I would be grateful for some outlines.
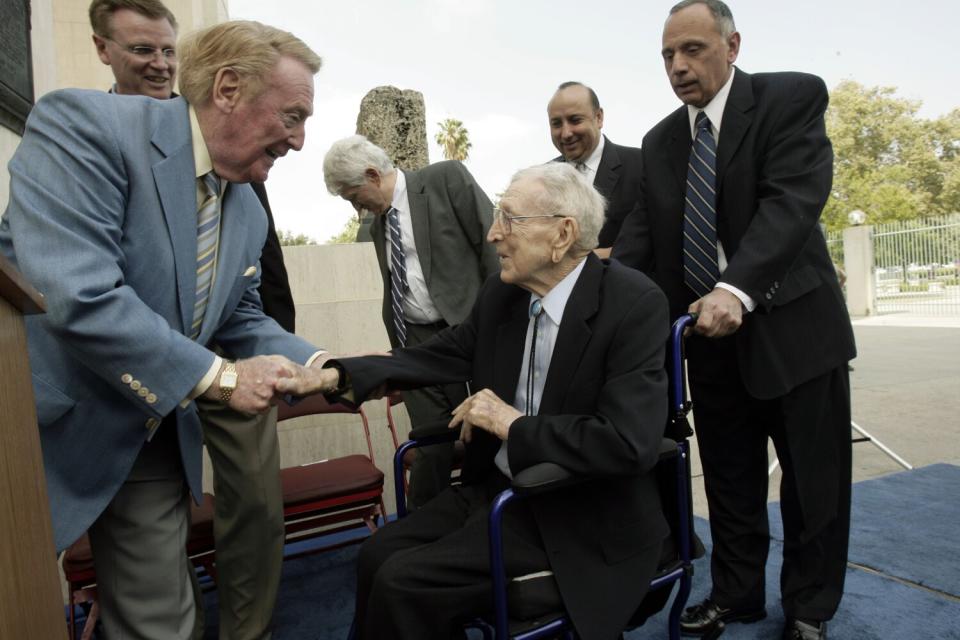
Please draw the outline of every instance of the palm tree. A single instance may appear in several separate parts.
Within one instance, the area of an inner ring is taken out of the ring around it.
[[[449,118],[439,123],[440,130],[435,137],[437,144],[441,146],[444,157],[449,160],[453,160],[464,161],[468,159],[469,150],[472,145],[469,141],[469,134],[462,121],[452,118]]]

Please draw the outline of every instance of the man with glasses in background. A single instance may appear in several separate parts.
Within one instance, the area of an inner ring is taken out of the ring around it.
[[[375,214],[371,232],[384,284],[383,317],[392,348],[418,345],[448,326],[457,325],[466,318],[486,277],[500,270],[495,251],[484,239],[492,221],[492,203],[465,167],[457,161],[442,161],[416,171],[396,170],[385,151],[358,134],[332,144],[324,160],[324,178],[330,194],[342,196],[358,210],[365,209]],[[454,450],[450,443],[421,448],[410,471],[409,501],[412,507],[420,507],[448,486]],[[467,396],[464,384],[450,384],[403,392],[403,399],[414,428],[440,423],[444,429],[452,410]]]
[[[216,507],[214,524],[218,575],[220,637],[235,640],[266,638],[276,599],[282,564],[284,532],[276,410],[254,417],[233,411],[228,405],[197,398],[205,442],[213,464]],[[142,95],[165,100],[177,95],[173,92],[178,62],[176,46],[178,25],[174,14],[159,0],[93,0],[88,11],[99,60],[111,67],[116,81],[110,92],[121,95]],[[250,182],[268,218],[267,237],[260,256],[261,283],[258,291],[264,312],[289,332],[295,332],[295,309],[282,254],[264,183]]]

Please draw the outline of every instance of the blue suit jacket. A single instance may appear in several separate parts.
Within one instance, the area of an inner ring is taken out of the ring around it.
[[[196,182],[187,103],[181,98],[166,101],[68,89],[46,95],[33,109],[22,141],[9,166],[11,178],[10,203],[0,226],[0,249],[46,297],[47,314],[27,319],[31,363],[56,546],[61,550],[80,536],[100,514],[125,480],[152,425],[174,411],[186,477],[194,497],[201,494],[201,432],[195,405],[178,406],[213,363],[214,355],[205,345],[214,340],[233,358],[276,352],[303,363],[317,348],[288,333],[263,314],[257,288],[260,279],[259,258],[268,225],[264,212],[249,185],[231,185],[225,193],[216,277],[198,341],[183,335],[191,323],[196,281]]]

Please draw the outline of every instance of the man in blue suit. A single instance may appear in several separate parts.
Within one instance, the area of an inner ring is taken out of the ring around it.
[[[277,158],[303,146],[304,122],[313,110],[313,79],[321,59],[294,35],[256,23],[230,21],[195,34],[179,48],[182,98],[162,101],[77,90],[54,91],[36,103],[21,144],[10,164],[10,203],[0,226],[0,249],[46,297],[48,314],[27,321],[31,362],[56,545],[61,550],[89,529],[107,637],[190,638],[196,613],[184,549],[188,527],[188,493],[201,496],[201,432],[194,400],[202,396],[247,413],[266,413],[275,401],[278,379],[300,376],[301,364],[321,363],[324,352],[285,331],[263,313],[257,290],[267,219],[248,181],[263,181]],[[207,347],[214,342],[235,362],[219,357]]]

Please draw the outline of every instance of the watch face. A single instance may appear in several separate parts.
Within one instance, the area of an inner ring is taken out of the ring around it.
[[[233,371],[226,371],[221,375],[220,382],[220,387],[235,388],[237,383],[237,373]]]

